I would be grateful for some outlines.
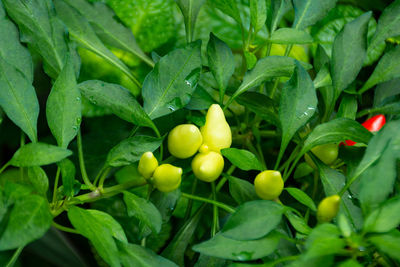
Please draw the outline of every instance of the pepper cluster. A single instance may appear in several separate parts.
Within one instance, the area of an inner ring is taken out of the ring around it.
[[[171,155],[182,160],[194,156],[191,164],[194,175],[199,179],[206,182],[214,182],[221,174],[224,167],[224,160],[220,152],[222,149],[230,147],[232,142],[232,136],[230,127],[225,118],[224,112],[218,104],[212,104],[207,112],[205,125],[200,129],[196,126],[192,124],[181,124],[172,129],[168,137],[168,149]],[[159,166],[157,160],[151,152],[145,152],[140,159],[138,170],[141,175],[147,179],[159,190],[163,192],[169,192],[178,188],[181,182],[182,169],[169,164],[163,164]]]

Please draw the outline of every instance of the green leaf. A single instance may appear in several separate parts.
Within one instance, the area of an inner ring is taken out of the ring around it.
[[[280,56],[269,56],[258,60],[254,68],[250,71],[246,72],[242,83],[232,97],[235,98],[244,92],[248,90],[253,87],[259,86],[264,82],[271,78],[284,76],[285,77],[290,77],[293,73],[295,66],[296,60],[292,58],[288,57]],[[312,66],[306,63],[302,63],[306,69],[310,69]]]
[[[272,201],[260,200],[247,202],[238,207],[236,212],[231,215],[221,231],[223,236],[229,238],[237,240],[252,240],[260,238],[266,235],[274,229],[280,223],[285,207]]]
[[[157,62],[154,68],[145,78],[142,91],[144,102],[144,109],[152,120],[168,114],[182,108],[189,103],[191,97],[197,85],[201,70],[201,59],[200,52],[201,42],[197,41],[188,45],[184,48],[174,50],[163,57]]]
[[[181,252],[186,250],[192,239],[200,220],[205,207],[205,205],[201,206],[192,217],[184,223],[184,224],[176,234],[166,248],[162,251],[162,256],[168,258],[176,263],[180,266],[184,266],[184,253]]]
[[[78,132],[80,125],[82,116],[81,113],[81,95],[77,87],[72,59],[69,57],[63,69],[54,84],[48,97],[46,105],[46,112],[47,122],[51,131],[57,141],[58,147],[67,148],[70,142],[74,139]]]
[[[242,24],[239,10],[237,5],[236,0],[214,0],[210,2],[212,3],[211,4],[220,10],[227,15],[231,17],[240,25]]]
[[[327,0],[323,1],[317,0],[294,0],[293,3],[295,11],[295,18],[293,24],[293,28],[300,29],[304,29],[314,24],[320,20],[320,19],[324,18],[328,11],[334,7],[337,1],[338,0]]]
[[[313,211],[315,211],[317,210],[314,202],[306,193],[299,189],[291,187],[286,187],[285,190],[294,198],[301,203],[308,207]]]
[[[135,244],[133,244],[118,242],[117,246],[118,245],[120,253],[120,259],[123,266],[128,267],[147,267],[154,266],[177,267],[176,264],[158,255],[151,250]]]
[[[310,150],[314,147],[320,145],[332,143],[337,143],[342,142],[346,140],[351,140],[355,142],[361,142],[367,145],[372,136],[373,135],[360,124],[353,120],[345,118],[337,118],[326,123],[318,125],[308,136],[300,153],[303,154]]]
[[[53,218],[50,212],[49,206],[46,199],[37,195],[28,195],[16,201],[13,207],[5,230],[0,240],[0,250],[5,250],[14,249],[27,244],[43,236],[50,227],[52,219]]]
[[[81,234],[90,240],[100,256],[104,259],[105,262],[112,266],[120,266],[119,254],[117,246],[113,238],[125,243],[127,243],[126,237],[121,226],[108,214],[100,211],[79,208],[75,206],[71,206],[68,211],[68,217],[72,224],[78,231]]]
[[[11,120],[26,133],[32,142],[37,142],[37,122],[39,111],[39,105],[35,90],[28,79],[17,69],[5,61],[0,56],[0,106]]]
[[[292,5],[291,0],[271,0],[271,4],[267,6],[267,18],[266,23],[270,33],[272,33],[275,31],[284,15],[292,8]]]
[[[363,65],[367,50],[367,39],[368,23],[373,12],[367,12],[356,19],[346,24],[336,37],[333,44],[331,70],[333,86],[335,91],[335,99],[337,99],[341,92],[349,86],[353,82],[360,71]]]
[[[150,228],[153,233],[159,233],[161,229],[162,219],[161,215],[157,208],[149,201],[139,197],[127,191],[123,192],[124,197],[124,201],[127,207],[128,216],[137,218],[142,223],[146,226]]]
[[[67,149],[44,143],[30,143],[23,146],[17,150],[10,161],[11,165],[18,167],[29,167],[46,165],[54,163],[60,161],[68,156],[72,155],[72,151]]]
[[[380,43],[384,42],[387,38],[396,36],[400,35],[400,19],[399,15],[400,11],[400,1],[397,0],[385,8],[380,17],[378,23],[375,34],[372,39],[369,45],[368,50],[372,50],[376,48]]]
[[[248,171],[249,170],[263,170],[263,168],[261,164],[255,155],[247,150],[234,148],[227,148],[222,150],[221,149],[221,154],[227,158],[231,163],[237,167],[242,170]]]
[[[30,84],[33,80],[33,65],[31,56],[27,48],[26,48],[20,44],[20,38],[19,33],[17,28],[7,17],[2,3],[0,1],[0,36],[2,36],[0,43],[0,57],[4,59],[8,63],[13,66],[25,75]]]
[[[319,88],[329,86],[333,85],[332,84],[332,80],[329,69],[328,64],[325,64],[320,70],[317,74],[317,75],[313,81],[314,86],[316,89]]]
[[[223,100],[225,93],[229,80],[234,72],[235,68],[235,62],[234,57],[231,50],[227,44],[222,41],[211,32],[209,42],[207,46],[207,53],[209,66],[218,85],[220,93],[220,100]]]
[[[173,1],[157,0],[147,1],[149,0],[137,0],[133,1],[129,0],[107,0],[107,4],[115,11],[119,19],[126,25],[130,27],[140,46],[145,52],[150,52],[169,41],[176,36],[176,31],[177,27],[175,17],[175,5]]]
[[[244,50],[244,55],[246,62],[247,69],[251,69],[254,68],[255,65],[257,61],[257,58],[255,54],[251,52],[245,51]]]
[[[254,34],[256,34],[261,30],[264,25],[266,21],[267,15],[266,1],[264,0],[253,0],[255,1],[250,1],[250,5],[251,25],[252,25],[254,30]]]
[[[282,140],[277,162],[279,162],[283,155],[286,148],[293,136],[301,127],[305,125],[314,114],[317,107],[317,95],[312,81],[309,75],[306,71],[300,64],[296,63],[297,65],[294,73],[290,80],[283,87],[280,101],[279,114],[282,130]]]
[[[214,99],[207,90],[206,90],[200,85],[198,85],[193,93],[192,97],[191,97],[190,101],[185,108],[192,110],[203,110],[208,109],[211,105],[215,103]],[[203,121],[202,125],[206,124],[205,123],[205,117],[203,116],[200,117],[196,116]]]
[[[3,3],[7,11],[7,13],[18,25],[23,36],[22,41],[27,43],[42,56],[44,63],[44,69],[49,76],[55,79],[63,68],[66,56],[69,50],[69,49],[65,40],[65,30],[63,25],[54,12],[53,3],[49,0],[35,0],[31,1],[15,0],[4,0]],[[31,77],[27,77],[31,84]]]
[[[359,198],[363,208],[366,211],[374,208],[385,200],[393,190],[394,183],[396,179],[397,159],[400,158],[400,153],[398,133],[400,130],[400,121],[393,121],[386,124],[385,127],[374,136],[369,143],[363,158],[355,171],[353,176],[356,177],[360,176],[360,194]],[[386,175],[382,175],[383,172]]]
[[[313,229],[308,238],[305,245],[307,250],[304,255],[305,259],[309,259],[327,255],[333,255],[343,250],[347,242],[340,238],[340,232],[336,225],[330,224],[325,223],[320,225]]]
[[[121,61],[108,49],[105,46],[100,40],[87,20],[80,16],[78,12],[61,0],[55,0],[54,3],[58,16],[66,25],[69,31],[70,37],[78,43],[89,50],[100,56],[119,69],[134,82],[138,85],[138,81],[137,80],[127,66]]]
[[[379,84],[375,89],[374,102],[373,107],[378,107],[382,106],[386,103],[393,99],[396,95],[400,95],[400,78],[396,79],[395,79]]]
[[[32,194],[33,188],[28,185],[20,184],[21,183],[16,183],[12,181],[6,181],[4,187],[4,191],[1,192],[4,192],[5,201],[6,201],[8,205],[13,204],[17,201],[23,198]],[[14,173],[14,175],[16,174],[18,173]]]
[[[393,258],[397,260],[400,260],[400,256],[398,252],[400,251],[400,233],[398,230],[394,230],[386,234],[376,235],[375,235],[368,238],[370,242],[372,242],[379,250]]]
[[[357,260],[353,259],[348,259],[350,260],[345,261],[338,265],[338,267],[361,267],[364,266],[360,264]]]
[[[149,136],[135,136],[133,137],[127,138],[111,149],[107,156],[106,164],[110,166],[116,167],[128,165],[133,163],[139,160],[143,153],[150,151],[152,152],[156,150],[162,143],[162,139]]]
[[[76,170],[74,165],[73,162],[68,159],[64,159],[58,163],[61,170],[62,179],[63,189],[64,194],[68,197],[72,197],[74,194],[74,187]]]
[[[29,180],[32,184],[37,192],[45,196],[49,186],[49,181],[45,171],[40,167],[39,166],[29,167],[27,173]]]
[[[193,39],[194,32],[196,20],[200,10],[205,1],[206,0],[175,0],[175,1],[179,7],[183,15],[185,24],[186,35],[188,43],[190,43]]]
[[[400,206],[400,197],[395,197],[383,203],[380,208],[375,209],[366,217],[363,229],[366,232],[373,232],[382,233],[390,231],[397,227],[400,223],[400,212],[399,214]]]
[[[292,211],[288,211],[284,213],[287,219],[288,219],[290,223],[294,228],[297,231],[304,234],[308,235],[311,231],[312,230],[307,224],[304,219],[305,218],[300,217],[293,212]]]
[[[370,77],[359,91],[359,93],[363,93],[377,84],[385,82],[393,79],[400,78],[400,46],[396,46],[396,47],[392,49],[385,53],[378,63]]]
[[[291,28],[280,28],[272,33],[271,37],[268,40],[269,42],[279,44],[305,44],[312,43],[313,39],[311,35],[305,31],[295,29]]]
[[[79,84],[78,87],[82,93],[90,102],[94,104],[110,110],[113,113],[122,119],[136,125],[148,127],[156,130],[156,127],[149,117],[144,111],[134,96],[126,89],[119,85],[96,80],[90,80]]]
[[[320,45],[318,45],[316,51],[316,53],[314,59],[314,67],[319,73],[323,67],[327,65],[329,66],[330,60],[330,58],[324,47]],[[329,73],[329,69],[328,67],[328,71]]]
[[[229,176],[229,191],[232,197],[238,204],[242,204],[248,201],[258,200],[259,198],[256,193],[255,190],[254,185],[249,182],[245,180],[241,179],[231,176]]]
[[[136,56],[151,66],[155,66],[150,58],[146,56],[137,43],[130,29],[124,26],[114,19],[115,13],[103,3],[98,2],[93,5],[89,4],[87,1],[81,0],[65,0],[69,5],[73,7],[83,16],[88,20],[96,34],[101,40],[106,45],[124,50],[129,52]]]
[[[319,170],[321,179],[325,194],[327,196],[338,194],[343,187],[346,181],[346,177],[340,172],[336,170],[330,168],[325,165],[319,160],[315,160],[316,163]],[[361,209],[352,202],[352,197],[348,191],[345,191],[341,197],[341,202],[340,204],[339,215],[343,213],[350,222],[352,226],[353,230],[359,230],[362,226],[363,219]]]
[[[197,252],[207,255],[231,260],[246,261],[259,259],[269,255],[275,251],[278,245],[280,238],[280,234],[273,232],[268,235],[260,239],[254,240],[241,241],[227,238],[221,234],[216,235],[211,239],[202,243],[195,245],[192,249]]]
[[[276,109],[274,107],[274,103],[272,99],[263,94],[256,92],[245,92],[239,96],[236,100],[239,104],[243,105],[266,121],[280,128],[280,124]]]
[[[354,96],[346,94],[347,95],[344,95],[341,101],[337,115],[337,117],[339,117],[351,119],[355,120],[357,118],[356,117],[358,106],[357,98]]]

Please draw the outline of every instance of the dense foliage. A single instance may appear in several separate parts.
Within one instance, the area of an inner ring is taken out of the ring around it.
[[[324,0],[0,0],[0,105],[1,109],[0,230],[0,266],[250,266],[400,266],[400,182],[399,178],[400,138],[400,1],[378,0],[349,1]]]

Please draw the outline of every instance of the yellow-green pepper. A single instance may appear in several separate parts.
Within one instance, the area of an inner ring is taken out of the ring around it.
[[[179,187],[181,183],[182,171],[183,173],[182,168],[177,167],[170,164],[163,164],[159,166],[158,166],[154,172],[152,180],[152,182],[155,188],[162,192],[169,192],[173,191]]]
[[[216,180],[221,174],[223,170],[224,166],[224,160],[221,154],[213,151],[209,151],[205,153],[198,153],[194,158],[192,162],[192,169],[195,176],[199,179],[206,182],[212,182]]]
[[[182,124],[177,126],[169,133],[168,140],[168,148],[170,153],[175,157],[183,159],[188,158],[194,155],[198,150],[201,145],[203,140],[202,136],[198,127],[192,124]]]
[[[267,200],[274,200],[279,197],[283,189],[284,185],[284,183],[281,174],[279,171],[271,170],[267,170],[262,172],[257,175],[254,181],[255,190],[257,195],[262,199]]]

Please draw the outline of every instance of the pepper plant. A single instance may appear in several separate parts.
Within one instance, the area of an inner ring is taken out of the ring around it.
[[[400,266],[400,199],[399,195],[400,121],[400,0],[174,0],[0,0],[0,105],[1,109],[0,230],[0,266],[369,266]]]

